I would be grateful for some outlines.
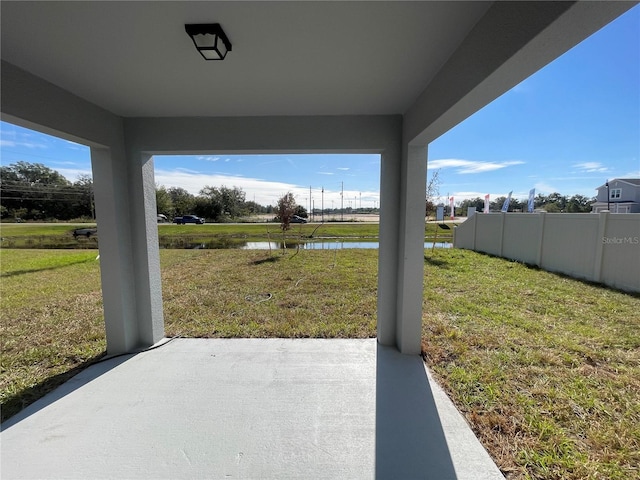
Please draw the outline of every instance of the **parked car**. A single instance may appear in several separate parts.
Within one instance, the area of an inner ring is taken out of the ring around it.
[[[157,214],[157,222],[159,223],[163,223],[167,222],[167,217],[163,214]]]
[[[297,215],[293,215],[290,219],[290,223],[307,223],[308,221],[308,220],[304,218]]]
[[[189,223],[198,224],[204,224],[206,221],[202,218],[195,215],[186,215],[179,217],[175,217],[173,220],[174,223],[179,224],[185,224]]]
[[[93,235],[97,235],[97,227],[92,227],[90,228],[79,228],[74,230],[73,233],[74,238],[76,238],[80,236],[85,236],[88,238],[92,236]]]

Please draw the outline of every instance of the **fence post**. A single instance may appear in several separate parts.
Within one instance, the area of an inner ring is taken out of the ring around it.
[[[476,212],[473,216],[473,235],[472,250],[476,252],[476,248],[477,228],[477,220],[479,215]]]
[[[596,249],[594,263],[593,275],[592,280],[599,283],[601,282],[604,247],[604,237],[606,236],[606,232],[609,212],[599,212],[598,234],[596,241]]]
[[[505,228],[504,229],[505,224],[506,212],[501,212],[501,219],[500,234],[499,253],[498,257],[503,257],[504,232]]]
[[[539,233],[538,240],[538,247],[536,263],[537,267],[542,267],[543,252],[544,236],[544,232],[546,217],[546,212],[539,212],[538,215],[539,225],[538,229]]]

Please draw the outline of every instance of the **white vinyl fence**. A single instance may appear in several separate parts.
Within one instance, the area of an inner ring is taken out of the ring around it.
[[[563,273],[573,277],[593,281],[626,291],[640,292],[640,214],[614,214],[608,213],[556,214],[542,213],[477,213],[456,228],[454,234],[454,247],[478,251],[538,266],[544,270]]]

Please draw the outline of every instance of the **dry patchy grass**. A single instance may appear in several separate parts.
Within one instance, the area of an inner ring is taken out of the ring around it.
[[[634,296],[541,271],[513,262],[465,251],[449,251],[426,256],[427,263],[432,265],[427,271],[424,307],[423,352],[427,361],[508,478],[565,479],[627,479],[640,477],[640,298]]]
[[[170,261],[166,258],[162,272],[167,335],[177,335],[203,337],[286,337],[351,338],[374,337],[376,333],[375,313],[376,309],[377,251],[358,250],[348,251],[289,251],[284,257],[279,252],[269,256],[268,252],[215,250],[173,252]]]

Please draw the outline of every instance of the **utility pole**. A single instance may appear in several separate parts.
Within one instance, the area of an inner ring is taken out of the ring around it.
[[[344,202],[343,204],[344,198],[344,182],[341,182],[341,221],[344,221]]]
[[[309,192],[310,192],[309,197],[309,217],[311,221],[313,220],[313,216],[312,201],[312,188],[310,185]]]
[[[322,223],[324,223],[324,188],[323,186],[321,191],[322,193],[321,199],[321,203],[322,213],[321,212]]]

